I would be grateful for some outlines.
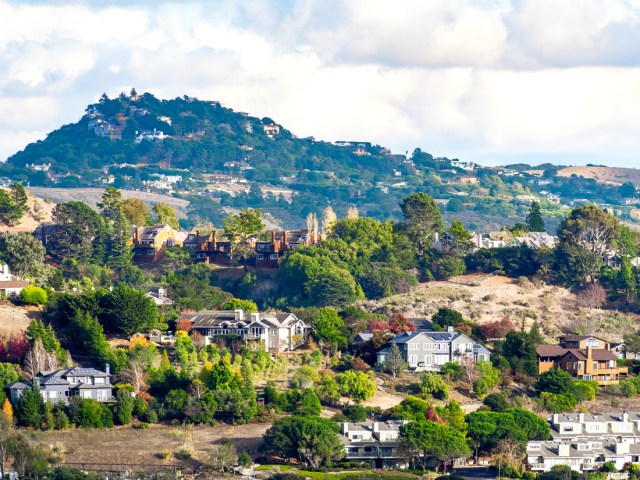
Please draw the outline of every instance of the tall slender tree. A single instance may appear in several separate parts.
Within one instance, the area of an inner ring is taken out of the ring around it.
[[[526,225],[529,231],[534,232],[545,232],[545,226],[544,221],[542,217],[541,210],[539,202],[535,201],[531,203],[529,212],[526,217]]]
[[[407,236],[418,246],[419,250],[423,251],[430,248],[434,240],[436,235],[442,232],[444,228],[444,222],[438,205],[432,197],[423,192],[419,192],[411,195],[402,201],[400,205],[404,218],[404,222]]]

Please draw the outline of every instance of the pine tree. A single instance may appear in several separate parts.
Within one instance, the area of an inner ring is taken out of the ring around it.
[[[128,223],[121,206],[111,227],[107,260],[108,265],[112,267],[121,268],[131,265],[132,258],[133,254],[130,243],[130,231]]]
[[[545,232],[545,225],[542,216],[539,202],[531,202],[530,210],[526,218],[526,226],[530,232]]]
[[[171,366],[170,359],[169,361],[167,350],[165,349],[162,354],[160,365],[160,371],[165,372],[169,370],[170,370]]]
[[[408,365],[404,360],[401,351],[395,343],[390,347],[386,362],[384,364],[384,368],[392,374],[394,379],[398,374],[407,369]]]
[[[25,389],[16,406],[15,415],[19,425],[27,427],[31,427],[40,428],[42,420],[42,415],[44,411],[44,400],[37,386],[34,385],[30,388]]]
[[[28,195],[23,185],[17,182],[15,182],[10,185],[10,194],[15,204],[25,210],[28,210],[28,204],[27,206],[28,199]]]

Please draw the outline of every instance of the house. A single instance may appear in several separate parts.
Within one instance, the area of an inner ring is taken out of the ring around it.
[[[45,222],[37,226],[32,235],[37,238],[46,246],[53,237],[56,230],[57,230],[58,226],[56,223],[50,222]]]
[[[259,240],[255,242],[255,264],[256,268],[278,268],[281,260],[285,253],[297,247],[302,246],[316,245],[322,241],[322,235],[316,230],[300,229],[302,230],[286,231],[273,230],[271,233],[271,240],[267,241]]]
[[[536,349],[538,362],[538,370],[540,374],[549,370],[559,368],[568,372],[576,379],[597,381],[599,385],[618,384],[620,378],[626,376],[628,372],[627,367],[617,367],[618,354],[611,351],[609,343],[595,337],[586,335],[563,335],[557,345],[549,344],[538,345]]]
[[[560,196],[556,194],[550,193],[548,193],[544,195],[544,198],[551,203],[560,204]]]
[[[518,176],[521,174],[517,171],[512,169],[503,169],[505,170],[500,170],[498,173],[498,175],[508,176],[509,177],[514,176]]]
[[[548,419],[551,429],[552,441],[528,441],[526,452],[527,467],[532,471],[545,472],[550,470],[556,465],[569,465],[572,470],[580,472],[598,471],[605,462],[612,462],[618,471],[627,463],[639,464],[640,460],[640,413],[623,412],[606,414],[590,413],[572,413],[554,414]]]
[[[386,362],[391,345],[396,344],[410,369],[417,371],[439,371],[446,362],[455,362],[460,363],[465,359],[470,359],[474,361],[490,361],[490,352],[483,346],[474,342],[465,335],[457,332],[450,326],[446,332],[424,331],[418,331],[410,333],[405,332],[389,340],[390,345],[377,353],[377,363],[382,364]]]
[[[280,129],[279,125],[272,123],[273,124],[269,124],[263,125],[263,129],[265,134],[271,138],[280,133]]]
[[[167,247],[182,246],[184,240],[187,235],[176,230],[165,224],[161,225],[138,227],[132,227],[133,233],[133,259],[135,263],[157,263],[163,258],[164,251]]]
[[[294,349],[303,344],[310,327],[292,313],[254,313],[246,314],[241,310],[206,311],[190,314],[182,314],[178,320],[189,320],[192,324],[192,329],[201,333],[205,338],[205,344],[212,343],[217,337],[230,338],[237,338],[246,342],[252,341],[263,345],[267,351],[277,353]]]
[[[478,179],[477,177],[469,176],[462,176],[458,178],[458,183],[463,184],[476,184],[478,183]]]
[[[456,160],[451,160],[450,164],[452,168],[453,167],[458,168],[469,171],[473,171],[477,165],[473,162]]]
[[[27,168],[34,171],[39,171],[48,172],[51,166],[51,163],[42,164],[38,164],[32,163],[34,164],[26,164],[26,168]]]
[[[527,183],[539,186],[549,185],[550,184],[554,182],[550,179],[545,179],[538,178],[534,179],[529,179]]]
[[[111,174],[110,174],[100,177],[100,180],[101,184],[105,185],[109,185],[114,183],[115,181],[115,176]]]
[[[520,194],[522,195],[517,195],[515,198],[515,202],[519,204],[530,204],[535,201],[538,201],[538,197],[537,197],[533,195],[524,194]]]
[[[31,388],[34,384],[40,391],[45,401],[60,402],[68,404],[71,397],[90,398],[102,402],[113,401],[110,368],[108,363],[104,372],[91,368],[82,368],[76,367],[66,368],[49,372],[38,372],[33,380],[22,382],[15,382],[5,385],[5,389],[8,390],[10,402],[15,405],[26,388]]]
[[[15,298],[19,296],[23,288],[29,285],[29,281],[25,280],[20,280],[10,273],[8,265],[4,264],[0,264],[0,298]]]
[[[144,131],[140,133],[136,132],[135,143],[140,143],[144,140],[151,141],[158,140],[162,140],[170,137],[162,132],[154,128],[153,131]]]
[[[557,245],[558,237],[551,235],[546,232],[527,232],[523,237],[515,237],[506,243],[506,247],[516,247],[525,246],[537,250],[544,247],[552,249]]]
[[[408,422],[408,420],[389,420],[384,422],[376,421],[368,421],[355,423],[347,422],[341,422],[339,437],[345,449],[345,460],[355,462],[366,462],[373,468],[397,468],[400,462],[404,463],[399,448],[399,441],[400,427]]]
[[[158,288],[157,292],[150,291],[145,294],[145,297],[151,298],[157,306],[172,305],[175,303],[167,296],[167,290],[164,288]]]

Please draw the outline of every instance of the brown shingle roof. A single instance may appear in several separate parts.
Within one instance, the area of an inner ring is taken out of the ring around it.
[[[13,288],[23,288],[29,285],[29,281],[19,280],[13,280],[9,281],[0,281],[0,289]]]
[[[538,356],[543,357],[559,357],[565,354],[568,350],[558,345],[543,344],[537,346],[536,349]]]

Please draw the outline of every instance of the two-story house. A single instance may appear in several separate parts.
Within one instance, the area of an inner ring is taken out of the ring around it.
[[[530,441],[527,445],[527,466],[532,471],[548,471],[557,465],[568,465],[573,470],[582,472],[598,470],[605,462],[612,462],[617,470],[621,470],[625,463],[640,464],[640,413],[623,413],[604,414],[576,413],[553,414],[549,419],[552,441]]]
[[[396,344],[410,369],[417,371],[439,371],[446,362],[456,362],[460,363],[466,358],[476,361],[490,361],[490,353],[485,347],[475,342],[465,335],[454,331],[453,327],[449,327],[446,332],[424,331],[418,331],[410,333],[405,332],[389,340],[390,345],[377,353],[377,361],[380,365],[386,362],[391,345]]]
[[[617,366],[618,354],[611,351],[611,344],[595,337],[586,335],[565,335],[559,338],[559,345],[538,345],[536,349],[539,373],[558,368],[569,372],[574,378],[584,380],[595,380],[601,385],[617,384],[621,377],[628,375],[628,368]]]
[[[177,321],[188,319],[192,324],[192,329],[201,333],[205,338],[206,345],[212,342],[218,337],[236,337],[247,342],[255,342],[262,345],[268,351],[277,353],[292,350],[302,345],[310,327],[292,313],[277,313],[273,312],[244,314],[243,310],[205,311],[196,313],[182,314]]]
[[[29,281],[25,280],[21,280],[12,275],[7,264],[0,264],[0,298],[14,298],[20,295],[23,288],[29,285]]]
[[[133,233],[133,251],[134,255],[133,260],[137,263],[158,263],[163,257],[164,251],[167,247],[182,246],[186,236],[186,234],[176,230],[166,224],[160,225],[136,227],[132,227]]]
[[[340,432],[340,439],[345,448],[345,459],[354,462],[368,462],[372,468],[383,468],[387,467],[396,468],[401,457],[399,450],[399,437],[400,427],[409,422],[405,420],[390,420],[385,422],[375,421],[370,421],[355,423],[345,422],[341,423]]]
[[[45,401],[50,401],[54,403],[61,402],[68,404],[70,398],[76,396],[83,398],[90,398],[102,402],[113,401],[110,367],[107,363],[105,372],[90,368],[71,367],[50,372],[39,372],[31,381],[15,382],[5,385],[5,388],[8,392],[11,403],[15,405],[26,389],[35,386],[39,389]]]

